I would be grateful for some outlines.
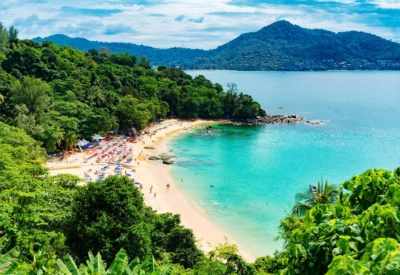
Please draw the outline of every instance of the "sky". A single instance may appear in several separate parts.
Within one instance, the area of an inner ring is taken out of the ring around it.
[[[160,48],[181,47],[204,49],[213,49],[235,38],[243,33],[257,31],[263,27],[280,20],[286,20],[301,27],[324,29],[336,32],[354,30],[372,33],[400,43],[400,0],[241,0],[96,0],[0,0],[0,21],[6,26],[15,26],[19,31],[19,38],[45,37],[54,34],[63,34],[73,37],[82,37],[91,40],[114,42],[126,42],[151,46]]]

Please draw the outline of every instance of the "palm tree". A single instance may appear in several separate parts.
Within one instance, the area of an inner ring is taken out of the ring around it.
[[[295,198],[296,202],[291,211],[299,217],[303,217],[305,215],[306,211],[318,204],[331,204],[335,203],[338,196],[340,192],[338,186],[329,184],[327,180],[324,185],[319,182],[317,186],[310,184],[310,187],[296,194]]]

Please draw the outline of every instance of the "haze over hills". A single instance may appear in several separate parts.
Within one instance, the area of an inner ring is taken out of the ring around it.
[[[278,21],[256,32],[246,33],[227,43],[211,50],[205,50],[181,48],[159,49],[146,46],[127,43],[112,43],[92,41],[82,38],[73,38],[63,35],[54,35],[44,38],[35,38],[34,41],[50,40],[59,45],[71,46],[84,51],[95,49],[105,48],[114,53],[123,53],[127,52],[132,55],[139,56],[143,55],[150,59],[153,66],[161,65],[172,66],[177,66],[183,69],[222,69],[245,70],[316,70],[339,69],[349,70],[356,69],[400,69],[400,44],[386,40],[378,36],[362,32],[353,31],[336,33],[320,29],[306,29],[286,21]]]

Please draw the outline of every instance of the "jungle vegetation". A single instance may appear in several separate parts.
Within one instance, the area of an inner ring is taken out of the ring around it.
[[[161,67],[156,71],[149,68],[147,59],[142,58],[138,61],[132,56],[91,51],[83,53],[68,47],[60,47],[48,42],[40,44],[28,40],[18,41],[16,29],[0,27],[0,95],[1,119],[0,128],[0,274],[178,274],[182,275],[285,274],[400,274],[400,219],[399,215],[400,195],[400,167],[393,172],[376,168],[354,177],[338,186],[320,183],[315,191],[306,190],[299,193],[292,212],[281,221],[278,238],[284,243],[283,249],[270,256],[260,257],[253,263],[246,263],[234,245],[225,244],[206,254],[199,249],[192,231],[182,226],[178,215],[157,213],[143,203],[143,196],[127,177],[111,177],[100,183],[90,183],[80,187],[78,177],[66,174],[51,176],[45,167],[46,151],[73,144],[78,137],[89,137],[95,132],[104,132],[127,125],[143,129],[151,120],[171,115],[182,117],[254,116],[264,111],[248,96],[237,93],[235,85],[229,85],[227,92],[218,84],[213,84],[203,77],[192,78],[180,70]]]
[[[226,117],[244,119],[265,115],[265,111],[248,95],[238,92],[236,85],[231,84],[226,92],[218,82],[214,84],[203,76],[192,77],[179,69],[161,66],[156,70],[150,68],[150,61],[144,56],[137,58],[128,54],[113,54],[108,51],[89,50],[85,53],[69,47],[60,47],[48,41],[41,43],[18,39],[18,31],[13,27],[6,29],[1,24],[0,33],[0,121],[22,129],[35,139],[42,142],[47,151],[53,151],[58,147],[67,147],[73,145],[80,136],[88,139],[95,133],[107,133],[111,130],[125,130],[133,127],[139,130],[144,129],[150,122],[167,117],[212,119]]]

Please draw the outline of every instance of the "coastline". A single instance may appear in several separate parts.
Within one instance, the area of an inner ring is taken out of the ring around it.
[[[227,242],[238,246],[239,254],[245,259],[250,262],[254,261],[255,257],[248,252],[223,231],[210,221],[202,209],[187,197],[177,186],[170,173],[170,166],[154,161],[148,160],[149,156],[167,152],[165,146],[168,139],[183,132],[202,125],[220,123],[216,121],[199,120],[193,121],[182,121],[171,119],[149,127],[148,132],[157,131],[153,136],[144,135],[135,143],[127,143],[134,148],[132,149],[137,160],[136,172],[132,173],[134,180],[140,182],[143,186],[142,192],[146,205],[151,207],[159,213],[165,213],[169,212],[180,215],[181,223],[187,228],[192,230],[198,242],[198,247],[207,253],[212,250],[220,244]],[[57,161],[46,165],[50,170],[51,175],[63,173],[69,173],[83,178],[85,172],[89,169],[95,170],[103,164],[91,163],[84,163],[82,159],[86,156],[81,153],[68,157],[74,159],[68,163]],[[144,149],[149,146],[155,147],[153,149]],[[150,186],[153,186],[152,192],[150,194]],[[165,186],[169,184],[169,189]]]

